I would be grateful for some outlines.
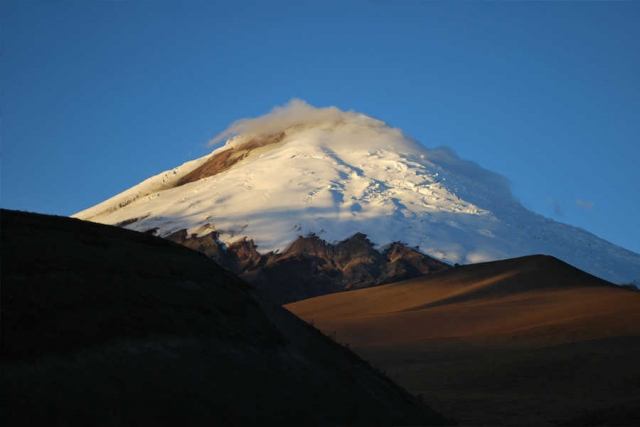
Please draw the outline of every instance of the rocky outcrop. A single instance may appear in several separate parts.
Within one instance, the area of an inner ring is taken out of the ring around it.
[[[200,237],[188,235],[185,229],[166,237],[171,240],[201,252],[254,285],[275,302],[282,304],[331,293],[383,284],[415,277],[450,268],[448,265],[397,242],[392,243],[381,251],[376,249],[364,234],[358,233],[336,244],[330,244],[315,235],[301,236],[296,240],[281,254],[272,253],[260,254],[252,239],[243,239],[226,246],[219,240],[216,232]]]
[[[278,132],[280,133],[252,139],[238,147],[232,147],[223,151],[213,156],[203,164],[180,179],[175,186],[178,187],[201,179],[219,174],[229,169],[237,163],[248,157],[251,152],[258,148],[281,142],[285,136],[285,132]]]
[[[227,246],[218,239],[219,235],[216,231],[201,237],[189,236],[186,230],[181,230],[166,237],[167,239],[202,253],[228,270],[236,274],[240,274],[253,269],[261,267],[274,254],[270,253],[262,256],[257,250],[257,247],[251,239],[242,239]]]

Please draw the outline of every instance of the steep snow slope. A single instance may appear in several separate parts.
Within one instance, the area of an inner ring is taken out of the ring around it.
[[[452,263],[474,263],[538,253],[553,255],[588,272],[616,283],[631,282],[640,283],[640,255],[611,244],[584,230],[554,221],[525,209],[513,196],[506,179],[471,162],[462,160],[446,148],[428,149],[383,122],[361,114],[341,111],[335,108],[317,109],[298,102],[261,118],[236,122],[222,137],[235,135],[226,144],[209,155],[153,177],[106,201],[79,213],[75,217],[102,223],[122,225],[140,231],[155,229],[161,237],[183,229],[200,236],[218,230],[223,241],[229,243],[247,236],[254,240],[262,252],[282,250],[298,236],[313,232],[328,242],[340,240],[361,231],[380,246],[396,241],[403,241],[427,254]]]

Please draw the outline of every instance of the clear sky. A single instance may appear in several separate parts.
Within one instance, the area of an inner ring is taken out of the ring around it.
[[[4,1],[0,3],[1,37],[1,207],[71,216],[154,175],[210,152],[205,143],[237,119],[262,115],[296,97],[319,107],[331,105],[368,114],[403,130],[430,148],[448,145],[462,158],[473,161],[510,179],[515,196],[532,211],[582,228],[625,248],[640,251],[640,2],[433,2],[424,0],[274,1]]]

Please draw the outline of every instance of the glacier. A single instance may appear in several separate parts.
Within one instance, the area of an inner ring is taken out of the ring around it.
[[[366,234],[379,248],[398,241],[445,262],[467,264],[535,254],[552,255],[587,272],[615,283],[640,283],[640,255],[612,244],[580,228],[555,221],[526,209],[513,195],[507,179],[457,155],[447,147],[429,148],[382,121],[356,112],[344,112],[334,107],[315,108],[301,101],[296,101],[263,117],[236,122],[213,141],[227,140],[225,144],[203,157],[157,175],[95,206],[73,215],[78,218],[166,236],[185,228],[190,235],[201,236],[216,231],[222,241],[228,244],[243,238],[253,239],[261,252],[282,251],[299,236],[315,234],[330,243],[342,240],[358,232]]]

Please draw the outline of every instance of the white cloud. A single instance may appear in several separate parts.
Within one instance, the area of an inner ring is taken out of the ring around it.
[[[213,145],[225,139],[241,134],[270,135],[281,131],[292,126],[304,124],[311,125],[318,123],[335,122],[340,122],[361,115],[354,112],[345,112],[333,106],[322,108],[317,108],[310,105],[303,100],[299,99],[293,99],[283,106],[276,106],[268,114],[255,118],[245,118],[236,121],[209,142],[209,146]]]
[[[575,199],[575,204],[582,208],[582,209],[589,210],[593,209],[594,207],[594,202],[590,201],[586,201],[578,199],[576,201]]]

